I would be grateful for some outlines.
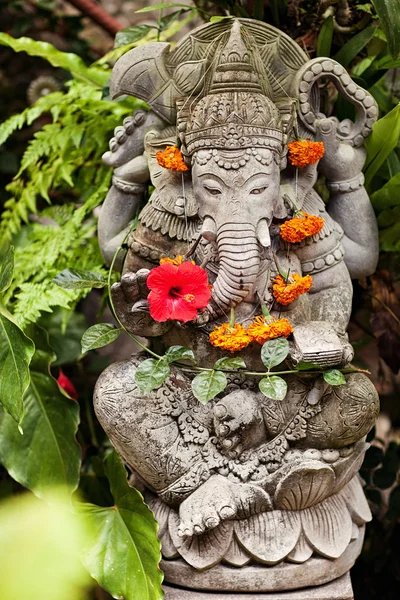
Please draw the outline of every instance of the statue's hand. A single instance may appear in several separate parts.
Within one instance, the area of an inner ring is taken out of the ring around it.
[[[147,278],[150,271],[147,269],[141,269],[134,273],[128,273],[122,276],[121,281],[113,285],[111,289],[111,294],[116,314],[120,321],[129,332],[135,335],[150,337],[156,337],[166,332],[170,327],[170,323],[160,323],[153,320],[150,314],[147,299],[149,292],[147,285]]]
[[[334,118],[325,118],[317,122],[317,139],[323,142],[325,147],[325,152],[323,157],[319,162],[318,169],[328,180],[333,182],[350,180],[360,174],[364,165],[366,156],[366,151],[364,147],[354,147],[339,140],[337,136],[338,120]]]
[[[329,322],[323,321],[311,321],[303,325],[298,325],[295,329],[293,335],[293,339],[290,343],[290,356],[294,365],[300,362],[313,363],[311,364],[318,365],[322,368],[331,368],[339,366],[343,367],[351,361],[354,355],[354,351],[351,345],[348,341],[347,335],[338,335],[333,326]]]
[[[151,127],[155,126],[166,127],[161,119],[151,111],[137,110],[133,115],[124,119],[123,125],[115,128],[114,132],[114,136],[109,143],[110,150],[105,153],[102,158],[106,165],[114,168],[121,167],[144,152],[144,138],[146,133]]]

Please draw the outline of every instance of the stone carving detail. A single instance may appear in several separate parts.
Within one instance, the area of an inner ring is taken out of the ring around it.
[[[342,66],[326,57],[310,60],[289,37],[269,25],[252,20],[234,19],[201,26],[189,34],[171,50],[166,43],[149,44],[126,53],[115,65],[110,88],[112,95],[133,94],[149,103],[150,113],[139,112],[117,129],[103,160],[114,169],[113,182],[99,219],[99,243],[108,262],[128,232],[133,217],[140,212],[138,228],[130,235],[121,281],[113,286],[113,301],[120,321],[134,334],[157,339],[158,346],[183,345],[193,349],[199,364],[209,368],[225,353],[209,345],[209,332],[226,320],[226,313],[234,306],[237,321],[247,327],[264,304],[273,316],[285,316],[293,326],[287,369],[303,360],[325,369],[346,367],[354,356],[346,331],[351,310],[352,279],[372,273],[377,261],[377,230],[361,171],[365,156],[363,144],[378,114],[374,99],[353,82]],[[188,587],[235,592],[284,590],[321,584],[344,574],[351,567],[361,547],[365,523],[371,518],[357,473],[367,446],[365,439],[379,411],[377,392],[364,373],[347,373],[346,384],[334,388],[317,375],[285,375],[288,392],[283,402],[272,401],[259,391],[257,378],[241,373],[230,373],[225,391],[203,406],[194,398],[191,384],[196,372],[171,366],[171,374],[159,388],[145,394],[138,388],[134,375],[145,356],[138,355],[109,367],[98,380],[94,398],[96,412],[114,447],[146,485],[146,498],[159,522],[166,581]],[[147,277],[160,258],[182,254],[206,269],[212,288],[210,301],[192,322],[182,326],[173,321],[156,322],[149,313]],[[356,123],[327,118],[320,111],[317,81],[328,78],[357,109]],[[287,305],[277,306],[271,284],[281,271],[313,276],[312,290]],[[322,229],[299,242],[288,244],[279,236],[279,225],[297,210],[324,219]],[[318,162],[297,170],[287,162],[287,143],[300,136],[324,141],[325,154]],[[159,166],[156,153],[178,143],[189,170],[177,172]],[[255,342],[240,352],[250,370],[260,370],[260,348]],[[325,176],[330,198],[327,207],[313,188],[319,172]],[[150,181],[154,190],[143,208],[144,191]]]

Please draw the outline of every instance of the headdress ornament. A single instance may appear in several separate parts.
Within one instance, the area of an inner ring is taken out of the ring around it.
[[[228,40],[217,54],[217,61],[208,94],[195,104],[189,98],[178,103],[178,130],[181,122],[187,123],[181,136],[186,152],[190,155],[201,149],[213,149],[236,150],[250,148],[266,148],[280,153],[285,142],[279,110],[263,91],[262,76],[257,70],[250,55],[257,53],[256,45],[249,49],[242,36],[241,23],[234,19]],[[249,44],[251,44],[251,35],[247,34]]]

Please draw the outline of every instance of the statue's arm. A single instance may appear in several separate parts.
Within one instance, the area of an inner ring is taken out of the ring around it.
[[[345,252],[345,262],[350,274],[351,278],[359,278],[373,273],[376,267],[378,256],[378,231],[375,216],[369,198],[363,185],[364,181],[362,170],[365,161],[366,153],[363,147],[354,147],[341,141],[337,137],[337,122],[333,119],[322,119],[318,124],[319,138],[324,142],[325,153],[318,166],[319,171],[325,175],[327,186],[330,191],[330,198],[328,206],[328,214],[343,228],[344,234],[342,242]]]
[[[135,112],[133,116],[125,119],[122,126],[117,127],[114,132],[114,136],[110,141],[110,150],[103,155],[103,162],[114,169],[112,185],[103,204],[99,217],[98,230],[99,244],[106,263],[110,264],[116,251],[128,232],[133,218],[139,213],[150,178],[147,159],[144,153],[144,139],[147,132],[154,127],[162,127],[166,124],[154,113],[141,110]],[[116,264],[116,268],[120,268],[122,264]]]
[[[129,231],[132,221],[139,211],[144,199],[144,195],[147,189],[149,175],[146,157],[142,155],[131,160],[125,165],[114,170],[113,183],[101,208],[98,224],[98,236],[100,248],[106,263],[110,265],[115,253],[120,246]],[[121,268],[122,264],[115,264],[116,268]]]
[[[328,214],[343,228],[344,234],[341,242],[345,251],[344,259],[352,279],[358,278],[372,274],[376,268],[379,250],[378,241],[378,230],[375,215],[367,193],[364,187],[360,186],[355,189],[349,188],[345,191],[336,190],[337,186],[328,183],[331,192],[328,208]],[[362,181],[361,172],[359,181]]]

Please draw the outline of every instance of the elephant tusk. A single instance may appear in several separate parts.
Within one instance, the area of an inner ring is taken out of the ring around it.
[[[201,235],[208,241],[213,242],[216,240],[217,234],[217,229],[215,221],[210,217],[206,216],[203,222],[202,228],[201,231]]]
[[[271,245],[271,241],[268,223],[265,219],[262,219],[258,224],[256,230],[256,235],[258,240],[263,247],[267,248]]]

